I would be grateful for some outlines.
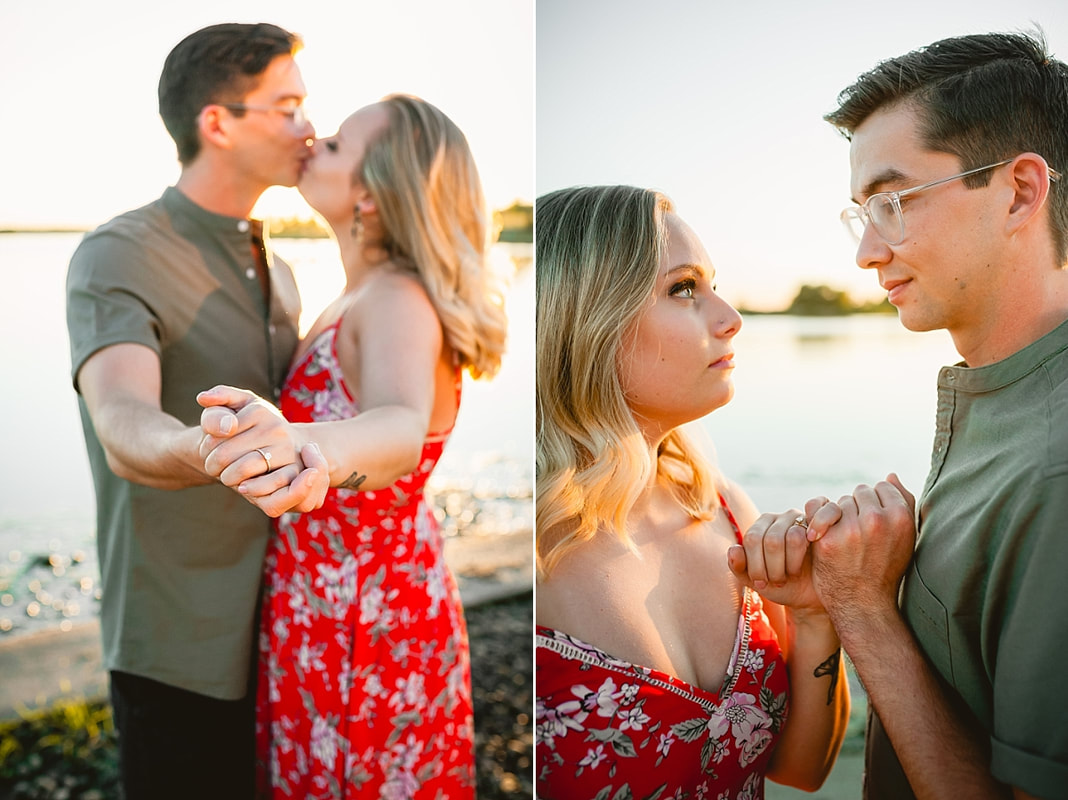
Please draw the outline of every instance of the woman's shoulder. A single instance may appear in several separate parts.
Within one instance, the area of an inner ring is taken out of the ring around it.
[[[348,292],[349,300],[344,309],[345,317],[359,320],[372,320],[374,325],[384,320],[402,320],[406,324],[414,323],[419,318],[431,316],[436,319],[436,313],[425,288],[417,276],[409,270],[394,268],[388,263],[375,268],[357,286]]]
[[[742,533],[758,518],[759,512],[753,501],[740,485],[722,475],[719,480],[719,493],[724,503],[735,519]]]

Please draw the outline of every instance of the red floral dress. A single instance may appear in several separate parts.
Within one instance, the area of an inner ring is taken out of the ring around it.
[[[473,722],[467,634],[456,584],[444,561],[442,538],[422,490],[442,451],[449,432],[428,436],[418,469],[386,489],[374,491],[330,490],[321,510],[281,516],[268,548],[262,612],[257,710],[257,746],[260,794],[276,798],[474,798]],[[350,418],[359,412],[341,376],[336,353],[337,324],[322,333],[289,373],[280,406],[289,421],[320,421]]]
[[[764,776],[787,715],[788,675],[784,658],[758,594],[745,590],[733,654],[721,689],[714,694],[662,672],[625,662],[560,631],[538,626],[536,633],[536,780],[538,797],[544,800],[585,800],[621,798],[694,798],[698,800],[757,800],[764,797]],[[740,541],[741,534],[730,510],[723,506]]]

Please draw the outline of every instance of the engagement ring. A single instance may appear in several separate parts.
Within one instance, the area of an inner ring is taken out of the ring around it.
[[[266,472],[271,472],[271,457],[269,453],[266,449],[259,448],[255,448],[256,452],[258,452],[263,458],[265,462],[266,466]]]

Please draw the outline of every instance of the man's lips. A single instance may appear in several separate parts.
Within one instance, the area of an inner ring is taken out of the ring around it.
[[[911,279],[902,279],[898,280],[889,280],[881,284],[887,292],[888,299],[892,304],[896,304],[896,300],[903,294],[907,285],[911,283]]]

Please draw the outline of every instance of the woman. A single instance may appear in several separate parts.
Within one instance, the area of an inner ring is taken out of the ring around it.
[[[436,522],[422,492],[457,416],[463,368],[479,378],[498,369],[506,332],[500,293],[492,286],[487,261],[488,221],[477,171],[462,132],[436,107],[410,96],[391,96],[348,117],[334,136],[317,141],[298,188],[331,228],[340,248],[346,279],[345,289],[316,320],[299,348],[279,403],[298,444],[316,442],[328,466],[331,486],[321,510],[281,516],[268,549],[261,630],[257,713],[258,749],[272,797],[472,798],[474,791],[473,727],[467,638],[458,593],[444,561]],[[248,450],[230,461],[231,478],[249,498],[271,496],[296,472],[270,468],[270,449]],[[222,386],[202,403],[240,406],[241,394]]]
[[[797,511],[760,517],[741,489],[715,474],[678,427],[728,403],[732,395],[733,339],[741,327],[740,315],[716,294],[715,272],[699,240],[664,196],[649,190],[611,186],[564,189],[537,200],[537,548],[539,583],[536,591],[537,787],[539,798],[643,797],[762,798],[764,777],[808,789],[818,788],[829,771],[844,735],[850,705],[837,637],[812,588],[802,519]],[[786,543],[781,553],[743,550],[741,532],[752,525],[783,536],[767,537]],[[758,595],[730,571],[745,573],[746,558],[778,581]]]

